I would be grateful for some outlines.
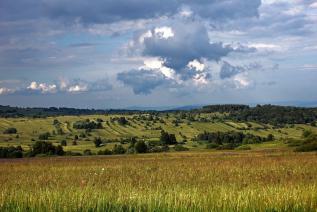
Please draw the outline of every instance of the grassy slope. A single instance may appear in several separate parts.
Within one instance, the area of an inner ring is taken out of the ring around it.
[[[159,126],[170,133],[174,133],[179,141],[183,140],[185,135],[188,141],[188,147],[192,148],[193,143],[189,140],[199,133],[206,131],[210,132],[219,131],[226,131],[237,130],[240,128],[247,128],[247,123],[223,122],[193,122],[189,125],[187,120],[185,120],[176,127],[172,122],[175,118],[172,114],[168,119],[164,116],[159,117],[164,120],[165,124],[159,122],[145,121],[132,119],[132,115],[126,117],[129,121],[131,125],[121,126],[115,122],[110,122],[110,119],[117,116],[95,115],[90,116],[69,116],[51,117],[43,119],[20,118],[14,119],[0,119],[0,132],[4,130],[9,127],[15,127],[18,131],[19,138],[16,138],[16,135],[5,135],[0,133],[0,146],[21,145],[26,148],[35,141],[31,141],[31,139],[37,140],[40,133],[47,132],[51,132],[56,129],[53,124],[53,120],[57,119],[62,123],[61,126],[66,135],[56,135],[49,140],[57,144],[62,140],[66,139],[69,145],[64,149],[74,151],[82,151],[86,149],[90,149],[93,151],[97,151],[92,141],[94,137],[98,137],[99,136],[105,139],[115,139],[126,138],[136,136],[139,138],[143,138],[146,140],[158,140],[160,133]],[[310,129],[317,133],[317,128],[304,125],[295,125],[293,128],[273,129],[264,130],[255,128],[262,128],[262,124],[252,123],[248,123],[252,125],[252,128],[248,130],[239,130],[246,133],[251,133],[262,136],[266,136],[271,132],[278,140],[271,144],[267,144],[251,145],[255,148],[278,147],[283,147],[283,144],[279,140],[288,137],[295,138],[299,138],[301,135],[304,129]],[[93,130],[88,142],[84,139],[80,139],[77,146],[71,145],[75,135],[78,135],[85,130],[77,130],[72,128],[72,126],[75,121],[88,119],[93,120],[100,118],[104,120],[103,125],[104,129],[97,130]],[[104,148],[111,148],[114,144],[107,144]],[[204,145],[196,145],[195,148],[204,148]],[[202,114],[201,117],[208,118],[209,114]]]

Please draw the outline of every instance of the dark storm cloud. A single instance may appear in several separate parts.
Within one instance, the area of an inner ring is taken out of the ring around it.
[[[142,69],[140,70],[131,70],[127,72],[122,72],[117,75],[117,79],[122,82],[127,86],[132,87],[134,93],[137,94],[149,94],[157,87],[167,82],[167,79],[161,74],[160,73]]]

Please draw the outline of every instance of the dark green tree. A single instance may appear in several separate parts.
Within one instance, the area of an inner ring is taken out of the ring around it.
[[[146,153],[148,148],[144,141],[137,141],[134,146],[136,153]]]
[[[100,147],[103,143],[100,137],[97,138],[96,136],[94,139],[94,143],[96,148]]]
[[[274,135],[273,134],[269,134],[267,137],[267,141],[273,141],[274,139]]]
[[[163,129],[161,132],[160,141],[162,145],[170,145],[177,144],[177,142],[176,138],[174,134],[170,134],[166,132]]]
[[[61,142],[61,146],[67,146],[67,141],[66,140],[62,140]]]
[[[116,144],[114,145],[116,146],[114,146],[112,151],[114,155],[115,154],[123,154],[127,151],[126,150],[123,146],[119,144],[120,145]]]
[[[3,133],[6,134],[16,134],[17,133],[17,129],[15,128],[9,127],[11,128],[7,128],[6,131],[5,129]]]
[[[45,132],[47,133],[43,133],[39,135],[39,139],[42,140],[48,140],[50,136],[51,136],[49,132]]]

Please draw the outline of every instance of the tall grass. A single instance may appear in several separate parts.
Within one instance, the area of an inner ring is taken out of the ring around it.
[[[149,155],[69,158],[42,158],[7,160],[0,160],[0,211],[315,211],[317,207],[317,154],[281,153],[259,153],[255,152],[243,153],[218,153],[181,153]]]

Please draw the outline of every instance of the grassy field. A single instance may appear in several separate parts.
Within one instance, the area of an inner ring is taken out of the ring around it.
[[[298,125],[290,126],[278,129],[273,129],[272,126],[249,122],[250,123],[237,123],[239,122],[212,120],[216,116],[212,114],[200,114],[199,117],[195,117],[197,121],[189,121],[178,117],[174,114],[164,115],[157,116],[160,121],[138,119],[139,115],[125,115],[130,124],[123,126],[115,122],[111,122],[111,119],[120,116],[114,115],[75,116],[66,116],[42,118],[0,118],[0,132],[10,127],[17,128],[18,134],[11,135],[0,133],[0,141],[0,146],[21,145],[24,149],[28,149],[38,138],[39,134],[49,132],[53,135],[48,140],[57,145],[63,140],[67,140],[68,145],[63,148],[67,151],[82,152],[86,149],[90,149],[93,153],[101,149],[111,149],[116,142],[112,142],[107,144],[103,147],[97,149],[93,142],[94,137],[99,137],[110,140],[137,137],[140,139],[158,141],[162,129],[170,133],[174,133],[178,141],[188,140],[185,146],[191,149],[204,149],[206,145],[195,144],[190,140],[197,135],[205,131],[209,132],[224,131],[240,131],[246,133],[250,133],[265,137],[270,133],[274,135],[277,140],[273,145],[282,147],[281,138],[300,138],[304,129],[309,129],[317,133],[317,128],[306,125]],[[86,138],[79,138],[77,146],[71,144],[75,136],[85,132],[85,130],[78,130],[73,128],[73,123],[77,121],[87,119],[94,121],[98,119],[102,119],[103,129],[96,129],[89,133]],[[64,133],[63,135],[54,134],[57,130],[53,123],[55,119],[61,123],[60,126]],[[177,119],[181,121],[176,126],[174,122]],[[148,117],[148,114],[142,114],[143,117]],[[201,118],[208,121],[200,121]],[[247,125],[251,126],[248,129]]]
[[[36,158],[1,160],[0,167],[0,211],[316,211],[317,205],[317,154],[313,153],[300,154],[287,151],[267,151],[235,152],[198,152],[153,154],[113,156],[71,157]]]
[[[66,116],[42,118],[0,118],[0,132],[12,127],[17,128],[17,134],[0,134],[0,146],[21,145],[26,150],[39,139],[40,134],[48,132],[52,135],[48,140],[54,144],[60,144],[61,140],[67,140],[66,151],[82,152],[88,148],[93,152],[104,149],[110,149],[122,139],[134,137],[147,141],[158,142],[162,130],[175,134],[178,141],[186,140],[184,146],[189,148],[189,152],[175,152],[172,148],[169,152],[153,154],[131,154],[106,156],[56,157],[41,157],[17,159],[0,159],[0,211],[317,211],[317,153],[296,153],[283,141],[293,138],[301,138],[305,129],[317,134],[317,128],[309,125],[285,125],[282,129],[260,123],[225,121],[216,114],[199,114],[190,121],[175,114],[161,114],[153,120],[148,118],[148,114],[140,115],[124,115],[129,124],[122,125],[112,120],[121,116],[115,115],[74,116]],[[206,149],[206,142],[191,140],[198,134],[205,131],[212,132],[238,131],[265,137],[272,133],[276,137],[274,141],[248,145],[252,150],[214,150]],[[74,122],[87,119],[94,121],[102,119],[102,129],[94,129],[90,132],[73,128]],[[92,139],[99,137],[109,141],[102,147],[96,148]],[[79,136],[78,145],[72,145],[75,136]],[[59,126],[54,125],[54,120],[58,120]],[[55,133],[62,128],[63,134]],[[86,137],[79,137],[84,133]]]

